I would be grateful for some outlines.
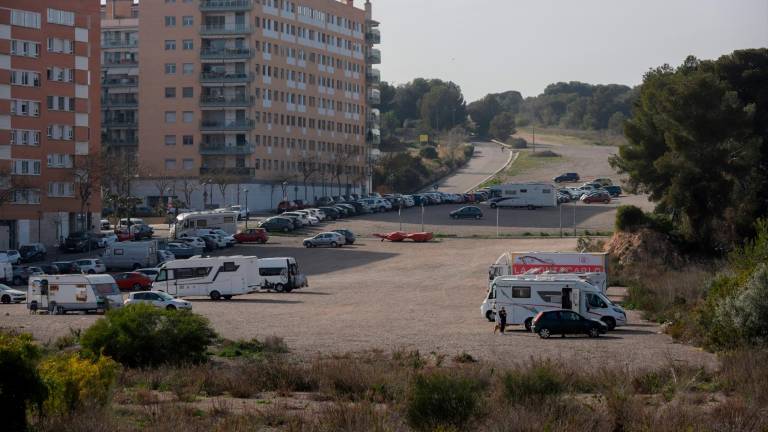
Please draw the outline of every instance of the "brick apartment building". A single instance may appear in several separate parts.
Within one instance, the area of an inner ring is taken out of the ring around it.
[[[100,150],[99,117],[100,113],[99,92],[99,47],[100,25],[98,0],[0,0],[0,249],[17,247],[21,244],[40,241],[51,246],[72,231],[86,228],[101,209],[99,188],[96,184],[87,200],[81,199],[81,181],[85,170],[75,170]]]
[[[106,149],[137,157],[138,168],[130,193],[144,199],[146,204],[154,207],[172,196],[193,209],[243,203],[247,194],[251,210],[273,207],[284,196],[301,199],[371,190],[371,161],[379,141],[379,112],[372,107],[379,102],[379,72],[372,67],[380,62],[378,23],[373,20],[370,1],[363,9],[355,7],[352,0],[141,0],[108,0],[102,8],[102,72],[103,96],[102,134]]]

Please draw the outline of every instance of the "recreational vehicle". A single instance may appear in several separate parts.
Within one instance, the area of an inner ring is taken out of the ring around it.
[[[258,260],[259,269],[259,273],[263,280],[263,288],[279,292],[290,292],[293,290],[308,286],[308,282],[306,276],[300,272],[297,262],[294,257],[282,257],[278,258],[263,258]]]
[[[113,277],[109,275],[83,275],[71,274],[69,275],[42,275],[30,277],[28,285],[27,300],[28,308],[33,311],[46,310],[54,314],[62,314],[72,311],[95,312],[101,312],[109,308],[122,307],[123,299],[119,289]]]
[[[550,252],[506,252],[501,254],[494,264],[489,267],[489,280],[491,281],[500,276],[506,276],[536,273],[541,274],[551,273],[558,274],[570,273],[588,275],[593,284],[599,285],[602,291],[605,291],[606,277],[608,270],[608,261],[606,253],[551,252]]]
[[[259,274],[258,258],[254,256],[233,256],[229,257],[193,258],[182,260],[174,260],[163,263],[152,285],[152,291],[162,291],[177,297],[206,296],[214,300],[224,299],[228,300],[237,295],[247,294],[261,289],[263,281]]]
[[[130,241],[122,242],[117,242],[107,246],[101,258],[107,269],[128,269],[135,270],[140,268],[153,267],[158,264],[158,244],[157,240],[134,242]]]
[[[542,183],[511,183],[490,187],[491,197],[489,200],[491,208],[500,208],[504,207],[533,209],[544,207],[557,207],[557,188],[550,184]]]
[[[196,212],[180,214],[176,218],[175,224],[171,225],[170,234],[170,238],[180,238],[190,236],[198,236],[198,230],[202,229],[217,228],[221,229],[230,235],[234,235],[237,231],[237,223],[238,213],[234,211],[205,211],[203,212]]]
[[[574,278],[558,278],[544,275],[536,277],[524,276],[506,276],[497,278],[493,281],[481,306],[481,314],[490,321],[495,320],[495,313],[503,306],[507,312],[507,323],[511,325],[523,324],[529,331],[534,317],[541,311],[560,309],[568,309],[576,311],[586,317],[599,320],[605,323],[609,330],[627,323],[626,314],[623,308],[613,303],[596,287],[582,280]]]

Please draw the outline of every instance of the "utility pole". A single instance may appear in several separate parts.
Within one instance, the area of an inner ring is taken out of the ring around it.
[[[536,151],[535,133],[535,126],[532,125],[532,139],[533,153],[537,152]]]

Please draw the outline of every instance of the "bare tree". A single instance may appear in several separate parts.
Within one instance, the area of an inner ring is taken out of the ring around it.
[[[159,210],[165,209],[165,192],[171,190],[175,185],[176,179],[164,172],[147,171],[143,174],[145,178],[149,179],[158,191],[159,197],[159,201],[158,206]]]
[[[105,196],[116,195],[127,196],[131,195],[131,184],[139,176],[139,168],[137,159],[135,155],[106,151],[101,154],[102,164],[105,168],[109,170],[109,174],[102,177],[102,189]],[[109,169],[113,167],[119,167],[119,169]]]
[[[226,205],[226,193],[230,185],[236,184],[240,181],[240,177],[231,174],[224,169],[219,170],[214,170],[210,175],[210,179],[212,183],[217,185],[222,197],[222,205]],[[211,201],[214,199],[211,197]]]
[[[187,177],[180,178],[180,184],[181,190],[184,196],[185,201],[184,205],[188,208],[191,208],[192,195],[199,185],[195,179]]]
[[[100,188],[100,184],[105,167],[99,154],[90,154],[86,155],[77,155],[74,157],[73,170],[78,196],[80,200],[81,230],[86,231],[90,230],[90,226],[86,226],[90,218],[90,215],[85,215],[85,209],[90,206],[89,202],[94,192]]]
[[[4,168],[0,168],[0,207],[13,200],[14,194],[18,191],[28,188],[28,184],[24,182],[22,177],[12,175],[10,169]]]
[[[304,151],[296,153],[297,168],[299,172],[299,175],[303,183],[305,195],[304,200],[308,202],[308,182],[313,178],[317,171],[317,162],[318,160],[317,155],[312,152]]]
[[[345,151],[341,151],[336,153],[334,158],[331,164],[331,178],[336,180],[339,195],[344,195],[341,190],[341,180],[348,172],[349,166],[347,165],[351,162],[352,157],[351,153]]]

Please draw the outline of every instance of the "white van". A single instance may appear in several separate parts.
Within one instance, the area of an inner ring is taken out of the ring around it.
[[[194,257],[189,259],[168,261],[161,265],[157,276],[152,284],[152,291],[162,291],[177,297],[206,296],[214,300],[224,299],[228,300],[237,295],[247,294],[261,289],[263,281],[259,274],[258,258],[254,256],[232,256],[230,257],[216,257],[204,258]]]
[[[481,314],[490,321],[494,321],[496,311],[503,307],[507,310],[507,323],[511,325],[523,324],[529,330],[534,317],[541,311],[560,309],[568,309],[576,311],[586,317],[599,320],[605,323],[609,330],[627,323],[626,313],[623,308],[613,303],[596,287],[580,279],[572,277],[564,278],[541,276],[535,278],[522,276],[505,276],[496,278],[492,283],[481,306]]]
[[[263,258],[258,260],[259,270],[259,274],[263,280],[263,288],[279,292],[290,292],[295,289],[303,288],[308,286],[308,282],[306,276],[300,272],[297,262],[294,257],[281,257],[279,258]]]
[[[83,275],[71,274],[69,275],[45,275],[33,276],[29,278],[27,297],[27,305],[30,310],[46,310],[54,314],[63,314],[71,311],[102,312],[107,309],[121,307],[124,300],[113,277],[109,275]]]
[[[134,270],[139,268],[154,267],[158,262],[158,244],[157,240],[151,240],[147,241],[131,241],[119,242],[108,245],[105,249],[101,259],[107,269],[127,269]]]

